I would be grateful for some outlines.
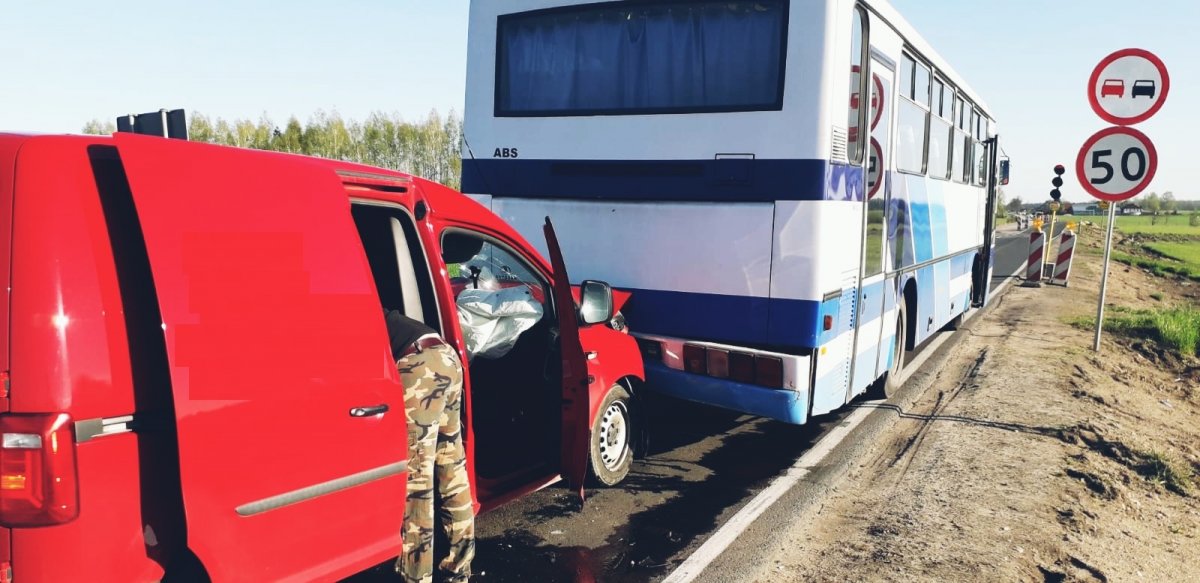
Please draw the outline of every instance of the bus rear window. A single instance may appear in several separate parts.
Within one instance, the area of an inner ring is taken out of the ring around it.
[[[495,115],[502,116],[632,115],[636,114],[779,110],[782,105],[784,53],[786,45],[787,0],[726,1],[691,2],[663,1],[649,3],[613,2],[505,15],[498,20],[497,69]]]

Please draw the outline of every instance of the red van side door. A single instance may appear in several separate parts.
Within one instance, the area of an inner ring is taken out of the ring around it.
[[[547,216],[544,229],[548,251],[554,273],[553,290],[559,323],[563,380],[561,472],[571,488],[583,499],[591,425],[589,415],[588,387],[590,380],[587,369],[587,362],[579,338],[579,325],[575,302],[571,292],[570,283],[565,264],[552,224]]]
[[[363,569],[399,553],[405,489],[406,427],[402,390],[389,350],[380,302],[341,181],[332,171],[301,159],[159,138],[117,134],[115,141],[125,166],[149,256],[168,349],[188,543],[215,581],[330,580]]]

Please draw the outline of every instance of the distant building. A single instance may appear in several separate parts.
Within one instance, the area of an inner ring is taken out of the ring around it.
[[[1142,207],[1136,203],[1130,202],[1131,203],[1126,203],[1119,206],[1121,214],[1126,215],[1135,215],[1133,216],[1141,215],[1143,211]]]

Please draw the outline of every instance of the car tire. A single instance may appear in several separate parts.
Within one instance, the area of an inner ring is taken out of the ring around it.
[[[633,457],[633,430],[630,393],[621,385],[617,384],[611,387],[602,400],[590,432],[589,455],[589,470],[594,482],[602,486],[615,486],[626,478],[631,468]]]

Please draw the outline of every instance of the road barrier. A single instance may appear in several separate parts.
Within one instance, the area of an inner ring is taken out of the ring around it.
[[[1055,263],[1053,275],[1048,283],[1061,285],[1065,287],[1067,286],[1076,238],[1075,234],[1069,229],[1064,229],[1062,233],[1059,246],[1057,259]]]
[[[1039,286],[1043,276],[1043,269],[1045,236],[1043,232],[1039,230],[1033,230],[1030,234],[1029,250],[1025,281],[1023,285],[1030,286]]]

